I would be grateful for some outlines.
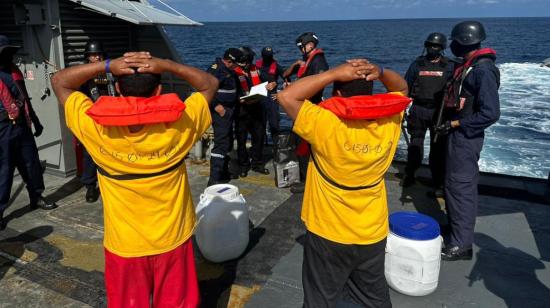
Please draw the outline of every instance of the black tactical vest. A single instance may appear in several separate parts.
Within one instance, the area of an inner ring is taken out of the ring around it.
[[[438,104],[436,103],[441,101],[446,82],[446,72],[448,69],[449,61],[443,56],[440,61],[436,63],[431,62],[423,56],[416,59],[416,65],[418,69],[418,73],[412,87],[410,96],[414,99],[414,104],[431,108],[435,108]]]

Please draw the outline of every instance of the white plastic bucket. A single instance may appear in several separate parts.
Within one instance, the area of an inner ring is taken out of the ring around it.
[[[442,238],[439,234],[439,226],[436,221],[425,215],[410,212],[400,212],[390,215],[390,233],[387,239],[385,262],[385,276],[390,287],[401,293],[412,296],[422,296],[432,293],[437,288],[440,268]]]
[[[214,262],[222,262],[239,257],[245,250],[249,241],[249,219],[248,208],[245,200],[236,186],[227,184],[220,184],[207,187],[202,195],[201,193],[199,204],[196,207],[197,225],[195,229],[195,238],[202,255],[208,260]]]

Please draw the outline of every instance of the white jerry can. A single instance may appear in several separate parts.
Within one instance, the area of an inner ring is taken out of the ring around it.
[[[438,223],[430,217],[425,215],[413,212],[396,212],[389,216],[390,228],[390,233],[387,239],[385,262],[385,276],[390,287],[401,293],[412,296],[423,296],[431,293],[437,289],[440,267],[442,239]]]
[[[236,186],[228,184],[218,184],[207,187],[202,195],[201,193],[199,204],[196,207],[197,225],[194,232],[196,241],[203,256],[208,260],[214,262],[222,262],[239,257],[245,250],[248,245],[249,239],[249,217],[248,208],[245,200]]]

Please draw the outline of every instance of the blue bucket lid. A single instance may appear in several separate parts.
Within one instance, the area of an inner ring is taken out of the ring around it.
[[[397,212],[390,215],[389,218],[390,231],[394,234],[401,237],[414,240],[430,240],[436,238],[440,235],[440,231],[439,224],[432,218],[428,216],[414,212]]]

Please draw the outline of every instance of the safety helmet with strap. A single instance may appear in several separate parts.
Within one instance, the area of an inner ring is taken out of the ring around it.
[[[446,49],[447,44],[447,40],[445,35],[441,33],[435,32],[430,34],[429,34],[424,43],[425,48],[426,46],[427,48],[429,44],[437,45],[441,46],[442,50]]]
[[[455,41],[461,45],[466,46],[478,44],[486,39],[486,34],[485,30],[483,26],[480,22],[476,21],[464,21],[455,25],[452,31],[451,35],[450,40]]]
[[[317,46],[319,42],[319,38],[317,36],[314,32],[306,32],[302,34],[296,39],[296,44],[300,49],[304,48],[307,43],[312,42],[313,42],[315,46]]]

